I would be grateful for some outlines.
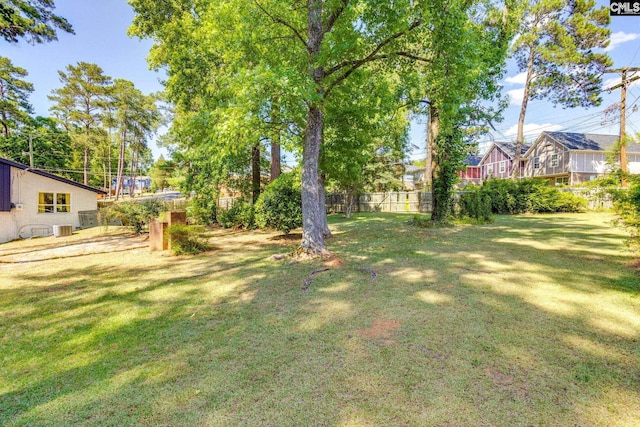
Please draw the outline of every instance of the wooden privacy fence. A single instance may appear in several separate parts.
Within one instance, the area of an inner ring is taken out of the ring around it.
[[[352,212],[398,212],[421,213],[430,213],[432,210],[432,192],[414,192],[395,192],[373,193],[365,193],[361,195],[353,202]],[[559,190],[572,193],[587,200],[588,204],[588,209],[592,210],[612,208],[613,204],[610,196],[590,189],[580,188],[559,188]],[[327,212],[334,213],[345,213],[345,202],[346,198],[344,194],[337,193],[327,195],[326,202]],[[466,191],[455,192],[455,197],[457,197]]]
[[[415,213],[422,212],[424,213],[431,212],[432,206],[432,197],[430,192],[417,192],[401,192],[367,193],[360,195],[353,203],[352,212],[409,212]],[[329,194],[326,199],[327,212],[340,213],[345,212],[345,203],[346,199],[345,194]]]

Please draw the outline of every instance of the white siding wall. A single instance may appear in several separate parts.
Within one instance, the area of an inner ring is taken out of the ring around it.
[[[607,157],[606,153],[572,151],[571,153],[570,172],[576,172],[602,174],[607,173]]]
[[[21,228],[26,232],[33,225],[43,225],[48,226],[69,224],[76,228],[80,226],[78,212],[80,211],[97,209],[97,194],[94,192],[15,168],[11,168],[11,202],[15,204],[22,204],[23,210],[13,209],[9,212],[0,212],[0,242],[4,242],[18,238]],[[71,213],[38,213],[38,196],[39,192],[62,193],[71,193]]]
[[[600,175],[610,172],[610,167],[607,163],[607,153],[585,152],[573,151],[571,154],[571,171],[575,172],[594,173]],[[628,171],[632,174],[640,174],[640,154],[636,153],[627,153],[627,159]]]
[[[629,173],[634,174],[640,174],[640,154],[633,153],[628,153],[627,155],[628,165],[628,169]]]

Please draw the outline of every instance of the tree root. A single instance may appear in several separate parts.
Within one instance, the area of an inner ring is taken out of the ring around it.
[[[355,270],[363,272],[368,273],[371,275],[371,283],[375,281],[377,278],[378,274],[374,271],[373,270],[359,267],[355,267]]]
[[[329,268],[321,268],[323,269],[318,269],[313,271],[304,279],[302,288],[300,288],[304,291],[308,291],[313,279],[313,276],[319,273],[324,272],[330,270]]]

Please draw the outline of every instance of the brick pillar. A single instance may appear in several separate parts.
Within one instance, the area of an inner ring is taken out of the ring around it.
[[[168,249],[168,239],[165,232],[167,227],[168,227],[167,222],[161,222],[156,219],[150,222],[150,229],[149,242],[151,251],[162,251]]]

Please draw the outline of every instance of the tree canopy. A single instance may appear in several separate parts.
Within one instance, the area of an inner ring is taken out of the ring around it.
[[[61,30],[69,33],[74,33],[72,26],[66,19],[53,13],[55,6],[53,0],[0,0],[0,36],[4,38],[6,42],[17,43],[21,37],[30,43],[40,43],[57,40],[57,30]]]
[[[10,59],[5,57],[0,56],[0,124],[2,127],[2,133],[5,138],[9,137],[10,133],[17,130],[22,125],[29,122],[33,110],[28,99],[34,89],[32,84],[22,79],[28,75],[27,71],[20,67],[14,66]]]
[[[430,99],[437,99],[442,112],[456,111],[462,103],[471,102],[470,88],[482,86],[473,81],[490,79],[495,64],[504,57],[504,49],[479,52],[486,60],[472,59],[467,67],[465,54],[477,49],[487,49],[496,41],[501,21],[489,23],[486,32],[480,29],[496,16],[491,2],[404,0],[389,2],[373,2],[362,0],[309,0],[305,2],[272,0],[234,0],[215,2],[130,0],[136,14],[130,33],[156,40],[150,56],[152,65],[168,69],[167,87],[170,99],[178,104],[182,124],[194,130],[185,146],[213,145],[222,156],[265,136],[264,127],[269,121],[265,112],[278,101],[277,117],[291,135],[291,147],[302,155],[303,249],[315,255],[325,252],[326,217],[324,206],[323,172],[337,173],[339,165],[329,165],[322,158],[347,163],[355,159],[367,160],[375,144],[364,141],[366,132],[375,137],[376,129],[391,118],[391,112],[410,101],[412,95],[408,89],[390,91],[391,96],[381,96],[376,86],[403,77],[403,84],[422,84]],[[471,43],[462,55],[453,48],[437,50],[438,34],[450,26],[446,41],[458,47]],[[445,79],[459,65],[464,66],[454,81]],[[432,92],[437,85],[439,93],[453,92],[456,96],[440,97]],[[424,79],[418,77],[419,69],[438,71],[426,73]],[[363,136],[348,135],[350,130],[361,132]],[[444,126],[453,126],[453,120],[445,120]],[[447,62],[445,54],[458,57]],[[463,42],[456,39],[456,32],[461,33]],[[489,36],[485,43],[480,36]]]

